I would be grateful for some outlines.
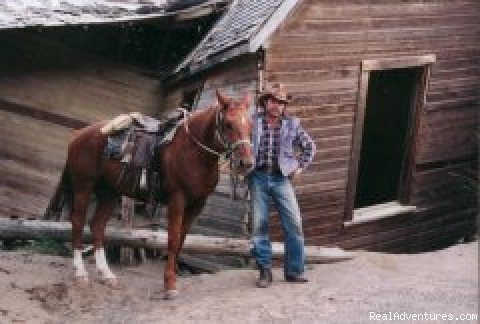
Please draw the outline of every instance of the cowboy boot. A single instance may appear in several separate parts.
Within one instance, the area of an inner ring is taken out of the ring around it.
[[[266,288],[272,284],[273,278],[272,272],[270,268],[266,268],[260,267],[259,270],[259,278],[256,283],[257,287],[262,288]]]
[[[301,275],[295,276],[290,275],[286,275],[285,278],[286,282],[297,283],[307,283],[308,281],[308,280],[305,276]]]

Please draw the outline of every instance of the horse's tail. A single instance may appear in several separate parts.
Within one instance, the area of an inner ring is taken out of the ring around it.
[[[69,171],[67,163],[63,169],[62,174],[58,183],[55,191],[51,199],[46,211],[45,215],[45,219],[60,220],[66,220],[69,216],[73,200],[73,193]]]

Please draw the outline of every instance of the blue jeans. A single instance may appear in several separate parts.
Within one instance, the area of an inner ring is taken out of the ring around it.
[[[252,247],[251,252],[259,267],[270,268],[272,264],[272,250],[268,232],[269,214],[269,208],[270,198],[275,204],[280,218],[284,236],[285,251],[284,260],[284,275],[297,276],[304,272],[305,255],[304,248],[304,239],[302,229],[302,225],[298,203],[292,186],[289,179],[282,175],[273,175],[259,171],[253,171],[248,177],[251,194],[252,205],[253,209],[253,217]]]

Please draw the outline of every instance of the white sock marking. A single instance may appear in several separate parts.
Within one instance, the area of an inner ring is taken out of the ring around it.
[[[82,257],[82,252],[81,248],[80,250],[75,249],[74,252],[74,256],[73,263],[75,270],[75,276],[78,277],[88,277],[88,275],[85,269],[84,263]]]
[[[104,248],[100,248],[96,250],[95,251],[95,257],[97,269],[99,270],[105,279],[115,279],[115,276],[110,269],[107,263],[105,255]]]

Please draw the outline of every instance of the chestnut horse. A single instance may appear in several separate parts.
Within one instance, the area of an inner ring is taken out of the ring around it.
[[[167,259],[164,275],[165,298],[170,299],[177,295],[176,282],[177,258],[191,223],[204,207],[207,198],[214,190],[219,178],[219,158],[227,154],[232,155],[240,173],[246,173],[253,165],[253,160],[250,142],[251,124],[249,116],[249,99],[247,95],[239,101],[228,98],[217,90],[218,106],[198,111],[185,119],[170,143],[154,149],[154,165],[163,178],[161,191],[167,206],[168,234]],[[72,225],[75,277],[82,283],[89,282],[82,258],[82,249],[83,231],[86,220],[86,212],[92,192],[96,195],[97,205],[95,213],[90,224],[97,268],[106,282],[112,285],[116,285],[116,278],[107,264],[104,249],[105,227],[112,214],[115,201],[124,193],[116,181],[122,169],[120,161],[101,158],[108,136],[101,133],[100,129],[106,123],[95,123],[77,131],[69,144],[65,173],[73,199],[70,217]]]

